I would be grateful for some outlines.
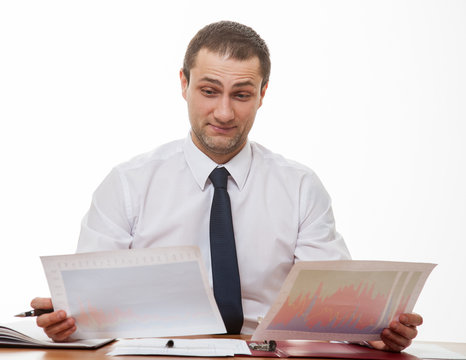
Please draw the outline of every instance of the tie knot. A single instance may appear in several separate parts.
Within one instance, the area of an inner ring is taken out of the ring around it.
[[[227,188],[227,183],[229,174],[228,170],[224,167],[220,167],[213,170],[209,177],[213,184],[215,188]]]

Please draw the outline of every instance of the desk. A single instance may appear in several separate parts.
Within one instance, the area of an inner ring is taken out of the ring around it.
[[[0,360],[6,359],[11,360],[92,360],[140,360],[149,359],[171,360],[180,359],[184,360],[193,359],[199,360],[206,359],[213,359],[218,360],[223,358],[195,358],[167,356],[105,356],[116,343],[112,343],[96,350],[83,350],[61,349],[31,349],[9,348],[0,348]],[[435,342],[433,343],[443,346],[448,349],[466,356],[466,343],[457,343]],[[233,359],[266,360],[270,360],[274,358],[265,358],[238,356]],[[249,336],[239,336],[235,338],[249,339]],[[319,360],[316,357],[311,360]],[[418,343],[427,343],[419,341]]]

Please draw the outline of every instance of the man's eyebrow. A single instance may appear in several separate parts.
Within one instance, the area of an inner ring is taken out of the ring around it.
[[[219,80],[207,77],[203,77],[202,79],[201,77],[201,81],[205,81],[211,83],[220,87],[223,87],[223,85]],[[238,87],[249,86],[253,86],[254,88],[255,84],[250,80],[246,80],[246,81],[239,82],[234,84],[233,87],[237,88]]]
[[[247,80],[242,82],[236,83],[232,86],[234,87],[251,86],[255,87],[254,86],[256,85],[252,82],[253,81]]]
[[[223,87],[223,84],[218,80],[207,77],[203,77],[202,79],[201,77],[201,81],[205,81],[221,87]]]

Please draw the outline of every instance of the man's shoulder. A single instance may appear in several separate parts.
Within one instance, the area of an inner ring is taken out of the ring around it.
[[[315,175],[314,171],[306,165],[293,160],[289,159],[282,155],[272,151],[264,146],[255,142],[251,142],[251,145],[254,158],[263,166],[277,169],[278,171],[291,172],[301,173],[302,174]]]
[[[184,140],[180,139],[161,145],[154,149],[150,151],[137,155],[126,161],[116,166],[119,171],[129,171],[159,166],[164,163],[172,161],[176,161],[180,156],[183,156],[183,148]]]

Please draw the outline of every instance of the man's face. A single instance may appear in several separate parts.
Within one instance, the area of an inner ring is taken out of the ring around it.
[[[224,57],[202,48],[197,55],[195,64],[190,72],[189,83],[181,70],[180,74],[183,97],[187,100],[189,117],[192,130],[191,134],[193,141],[197,147],[213,160],[218,163],[226,163],[242,149],[246,142],[248,134],[254,122],[257,110],[261,106],[267,85],[261,90],[262,75],[261,75],[259,59],[255,57],[242,61]]]

